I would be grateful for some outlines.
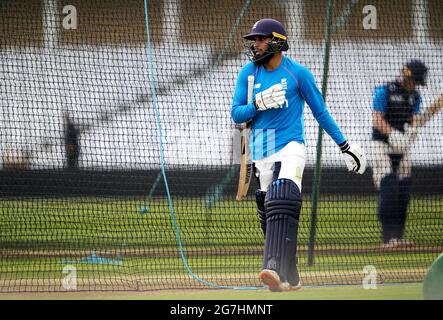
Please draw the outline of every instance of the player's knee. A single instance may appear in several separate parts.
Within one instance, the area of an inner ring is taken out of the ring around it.
[[[266,197],[265,202],[265,206],[266,210],[267,218],[269,218],[276,214],[283,214],[292,216],[298,220],[300,213],[302,204],[302,200],[301,193],[299,188],[292,180],[288,179],[278,179],[273,181],[269,187]]]

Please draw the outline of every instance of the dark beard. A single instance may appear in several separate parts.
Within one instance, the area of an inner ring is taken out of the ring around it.
[[[268,62],[274,57],[275,53],[273,53],[265,52],[263,56],[261,57],[254,56],[254,65],[259,66],[266,64]],[[255,60],[256,59],[258,60]]]

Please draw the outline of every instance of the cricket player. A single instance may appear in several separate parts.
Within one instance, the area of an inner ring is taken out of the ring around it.
[[[259,275],[260,280],[272,291],[287,291],[300,289],[301,284],[297,268],[296,248],[299,219],[302,203],[302,179],[306,158],[303,111],[306,100],[316,120],[335,142],[342,154],[348,170],[363,174],[366,168],[366,156],[358,145],[349,143],[335,121],[329,113],[322,96],[311,73],[306,67],[283,55],[283,51],[288,51],[287,33],[283,25],[278,21],[271,19],[262,19],[255,23],[250,33],[243,37],[249,41],[249,55],[251,62],[243,66],[238,76],[232,104],[231,112],[234,123],[241,123],[252,121],[250,145],[255,175],[258,179],[260,188],[256,192],[257,211],[265,239],[265,244],[262,270]],[[253,102],[247,104],[247,79],[250,74],[254,76]]]
[[[372,155],[373,180],[376,188],[379,192],[379,205],[377,213],[381,224],[383,245],[386,249],[409,243],[404,238],[404,233],[411,186],[411,164],[410,149],[417,135],[415,121],[419,116],[422,100],[420,93],[416,89],[416,85],[426,85],[427,68],[421,60],[412,60],[405,65],[401,76],[394,81],[375,88],[373,100],[373,132],[372,136],[373,142]]]

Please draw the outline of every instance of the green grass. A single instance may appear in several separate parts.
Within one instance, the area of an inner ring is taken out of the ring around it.
[[[334,286],[312,287],[305,287],[300,290],[295,292],[279,293],[273,293],[266,290],[179,290],[171,290],[140,292],[92,292],[46,293],[29,293],[7,294],[0,294],[0,300],[6,300],[23,299],[30,300],[41,299],[60,300],[68,299],[73,300],[79,299],[84,300],[183,300],[216,300],[220,301],[225,300],[328,300],[423,300],[421,283],[413,283],[414,284],[379,285],[374,289],[365,289],[361,286]]]
[[[167,287],[177,277],[187,277],[187,272],[180,257],[176,231],[166,199],[154,199],[149,202],[150,213],[140,214],[140,207],[145,205],[143,199],[65,198],[59,199],[0,200],[0,244],[1,248],[0,271],[0,280],[35,279],[59,279],[63,277],[61,270],[67,264],[75,264],[79,277],[84,279],[110,277],[158,277],[156,287]],[[314,266],[307,266],[307,248],[309,235],[311,204],[309,199],[305,199],[300,222],[299,235],[299,259],[300,271],[312,283],[347,283],[346,277],[359,277],[365,265],[376,265],[381,279],[387,282],[419,281],[428,267],[440,252],[431,251],[407,251],[385,252],[378,250],[380,243],[380,228],[376,213],[376,197],[357,197],[343,195],[334,197],[322,197],[319,204],[316,238],[316,248],[325,249],[316,253]],[[174,198],[173,206],[181,237],[184,253],[190,268],[197,276],[224,284],[256,283],[256,272],[260,269],[263,238],[256,215],[254,201],[220,201],[211,209],[206,209],[202,198]],[[443,227],[443,200],[438,198],[417,198],[411,200],[406,234],[417,244],[440,246]],[[123,266],[78,263],[82,259],[93,252],[108,258],[123,257]],[[230,275],[230,281],[222,282],[225,275]]]
[[[188,292],[179,294],[160,294],[155,298],[171,300],[177,299],[190,300],[219,300],[228,299],[261,300],[272,300],[276,299],[283,300],[357,300],[361,299],[368,300],[389,300],[422,299],[422,284],[402,284],[400,285],[380,285],[375,289],[365,289],[361,286],[338,286],[307,288],[303,288],[299,291],[286,293],[272,293],[266,290],[248,291],[242,291],[226,290],[227,292],[222,291],[210,292],[204,294]]]
[[[49,249],[116,248],[120,246],[136,247],[176,245],[177,241],[174,225],[165,199],[152,200],[150,204],[151,213],[141,215],[139,211],[143,204],[143,200],[89,199],[42,199],[7,201],[0,201],[1,239],[3,248],[40,248]],[[255,212],[255,201],[221,201],[210,210],[205,209],[202,199],[175,199],[173,206],[184,244],[193,246],[230,245],[257,245],[262,238]],[[317,244],[377,244],[380,240],[379,223],[376,216],[376,198],[364,198],[342,197],[342,199],[321,199],[318,207]],[[427,243],[440,238],[439,232],[443,227],[443,199],[413,199],[410,207],[407,232],[417,243]],[[299,245],[307,245],[309,236],[311,205],[308,198],[304,203],[301,215]]]

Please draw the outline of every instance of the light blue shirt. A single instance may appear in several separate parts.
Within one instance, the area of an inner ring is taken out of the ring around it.
[[[279,151],[291,141],[295,141],[301,143],[305,143],[304,122],[303,114],[305,101],[307,102],[315,118],[321,126],[338,145],[347,140],[328,111],[322,95],[317,87],[312,73],[304,66],[287,57],[283,56],[281,64],[275,70],[269,71],[262,66],[257,67],[251,62],[244,66],[239,73],[234,94],[231,112],[232,118],[235,123],[242,123],[252,120],[250,147],[253,160],[258,160],[269,156]],[[249,75],[255,75],[254,95],[280,82],[286,91],[286,101],[282,108],[257,111],[253,103],[247,104],[247,79]]]
[[[384,113],[387,111],[388,105],[388,98],[389,92],[388,85],[386,84],[381,86],[377,86],[374,91],[373,100],[373,109],[376,111]],[[418,114],[420,111],[422,102],[422,98],[423,97],[419,96],[416,103],[414,107],[414,113]]]

